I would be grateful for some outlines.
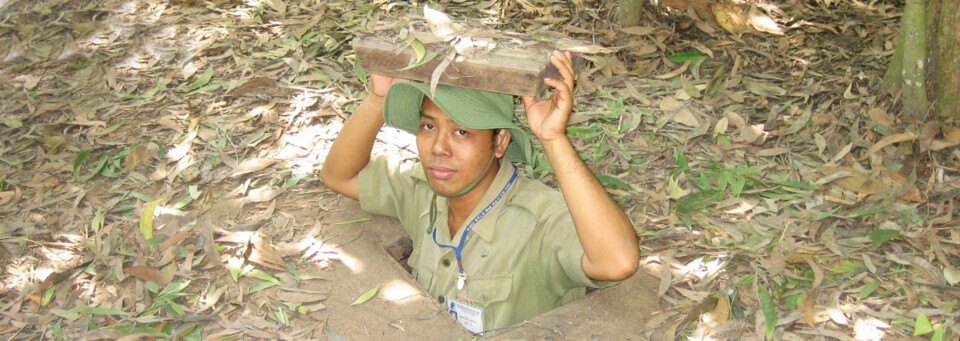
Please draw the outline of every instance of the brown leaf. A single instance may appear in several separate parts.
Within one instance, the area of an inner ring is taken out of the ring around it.
[[[149,154],[145,145],[141,145],[134,148],[125,158],[123,163],[124,171],[128,173],[132,172],[135,168],[141,164],[149,158]]]
[[[162,126],[175,130],[178,134],[182,134],[183,132],[182,128],[181,127],[177,122],[167,119],[158,119],[155,123]]]
[[[261,94],[268,95],[272,95],[278,87],[278,85],[276,81],[268,77],[257,77],[248,81],[233,91],[232,95],[238,97],[246,95],[257,95]]]
[[[812,258],[808,256],[804,256],[803,258],[805,262],[809,265],[814,273],[814,281],[812,285],[814,289],[818,289],[824,278],[824,274],[822,269]]]
[[[901,133],[897,134],[886,136],[877,142],[872,146],[868,150],[864,155],[859,158],[860,161],[864,160],[868,158],[873,154],[885,147],[894,143],[909,141],[917,139],[917,135],[912,134],[908,133]]]
[[[803,302],[801,309],[803,316],[805,322],[811,327],[816,328],[815,323],[815,318],[814,309],[818,292],[818,288],[815,287],[806,297]]]
[[[629,34],[633,35],[642,36],[649,35],[657,31],[655,27],[634,26],[630,27],[621,28],[620,31]]]
[[[711,9],[719,26],[731,34],[740,35],[750,29],[749,28],[746,15],[741,8],[734,4],[727,2],[717,2],[712,5]]]
[[[771,18],[756,7],[751,7],[748,11],[747,15],[749,24],[757,31],[778,35],[783,35],[784,33],[782,28]]]
[[[729,314],[730,308],[726,298],[724,295],[718,295],[717,305],[714,309],[709,315],[710,320],[717,323],[726,322],[729,318]]]
[[[241,175],[259,171],[278,162],[279,161],[275,159],[261,158],[253,158],[245,160],[238,165],[230,175],[232,177],[236,177]]]
[[[956,127],[952,127],[950,131],[946,134],[946,140],[952,142],[956,142],[960,141],[960,126],[954,126]]]
[[[143,280],[147,281],[151,281],[162,285],[166,284],[161,273],[157,270],[147,266],[130,266],[123,269],[124,274]]]
[[[655,78],[660,79],[668,79],[679,75],[686,71],[690,65],[691,64],[691,60],[687,60],[685,63],[678,68],[670,72],[661,75],[655,76]]]
[[[327,296],[323,294],[308,293],[300,292],[292,292],[280,290],[276,295],[277,299],[284,302],[301,303],[309,303],[323,300],[327,299]]]
[[[854,169],[849,167],[822,167],[820,170],[823,174],[829,176],[841,172],[847,172],[852,175],[846,176],[836,180],[834,182],[843,188],[854,192],[874,195],[877,194],[885,193],[891,190],[890,186],[870,176],[860,173]]]
[[[868,115],[874,123],[880,124],[892,129],[895,125],[894,119],[882,108],[873,108],[868,111]]]

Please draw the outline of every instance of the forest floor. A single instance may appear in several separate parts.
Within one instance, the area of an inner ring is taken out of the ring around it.
[[[376,315],[385,295],[376,279],[346,282],[345,233],[384,221],[362,214],[324,186],[315,175],[335,135],[366,92],[350,42],[368,32],[395,29],[423,13],[420,2],[297,0],[177,0],[34,1],[0,0],[0,191],[0,337],[8,339],[239,339],[378,339],[365,328],[343,331],[326,305],[358,303],[354,320]],[[960,128],[900,120],[897,99],[878,89],[899,32],[900,3],[846,1],[753,1],[721,6],[717,13],[738,13],[752,22],[723,30],[702,12],[644,8],[641,26],[618,27],[606,2],[583,0],[430,1],[456,21],[474,21],[491,30],[522,33],[546,41],[565,35],[590,43],[576,47],[590,61],[579,75],[575,112],[569,132],[580,153],[632,219],[641,239],[641,268],[658,279],[657,293],[667,309],[654,318],[656,330],[638,328],[635,338],[830,340],[955,339],[960,335],[960,216]],[[409,136],[386,128],[376,152],[415,156]],[[554,184],[548,165],[542,162],[525,168],[528,175]]]

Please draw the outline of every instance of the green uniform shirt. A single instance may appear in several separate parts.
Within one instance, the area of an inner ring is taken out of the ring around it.
[[[446,297],[460,298],[468,297],[473,304],[483,308],[485,330],[499,328],[520,322],[584,295],[586,287],[597,287],[615,283],[594,281],[587,277],[580,265],[584,253],[569,212],[561,193],[537,181],[520,176],[500,201],[471,230],[463,247],[462,262],[467,278],[464,290],[457,290],[458,267],[455,254],[450,248],[441,248],[434,242],[429,225],[429,208],[433,192],[426,179],[420,163],[400,164],[376,155],[359,174],[360,206],[366,211],[398,218],[413,240],[414,247],[408,262],[417,281],[442,303]],[[448,199],[437,197],[437,243],[448,245],[457,245],[465,228],[502,190],[513,174],[514,168],[508,161],[503,161],[495,179],[477,206],[452,238],[449,234],[447,214]]]

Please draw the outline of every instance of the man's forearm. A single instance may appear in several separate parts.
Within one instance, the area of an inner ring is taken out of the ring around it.
[[[356,200],[359,198],[358,177],[359,172],[369,162],[370,154],[376,136],[384,122],[382,113],[384,97],[371,94],[363,100],[354,113],[348,118],[333,144],[320,172],[321,177],[325,185],[339,193]]]
[[[632,223],[581,159],[568,138],[561,138],[553,141],[542,141],[547,156],[554,167],[561,191],[569,209],[585,254],[582,263],[585,273],[591,278],[597,280],[621,280],[632,274],[637,267],[639,256],[638,242]]]

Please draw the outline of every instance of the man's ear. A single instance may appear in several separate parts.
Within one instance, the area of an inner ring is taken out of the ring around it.
[[[495,153],[496,157],[501,159],[505,155],[507,148],[511,140],[512,135],[509,129],[499,129],[497,135],[496,139],[498,148]]]

